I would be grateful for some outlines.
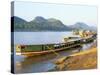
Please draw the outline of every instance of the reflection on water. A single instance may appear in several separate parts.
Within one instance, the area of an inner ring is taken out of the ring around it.
[[[29,57],[25,58],[24,57],[24,61],[23,59],[19,64],[20,64],[19,67],[17,63],[16,67],[16,73],[27,73],[32,72],[30,73],[34,72],[32,73],[37,72],[46,72],[54,68],[55,66],[53,63],[55,60],[64,56],[66,56],[74,53],[79,52],[80,49],[82,50],[91,48],[91,45],[92,47],[94,43],[90,43],[90,44],[83,45],[83,47],[81,48],[66,50],[68,51],[63,51],[59,52],[60,56],[56,56],[54,53],[46,55],[39,56],[33,57],[27,58]]]
[[[88,44],[84,44],[82,48],[82,50],[86,50],[96,45],[97,41],[95,39],[94,42]]]
[[[20,73],[27,72],[45,72],[54,68],[55,66],[53,63],[54,60],[66,55],[72,54],[73,52],[73,50],[69,50],[67,51],[63,51],[59,52],[60,56],[60,57],[55,55],[54,53],[46,55],[34,57],[28,58],[24,58],[24,60],[20,62],[21,65],[17,67],[16,68],[16,72]],[[78,50],[77,51],[78,53]],[[74,51],[74,53],[75,53],[75,52]],[[18,68],[19,67],[21,68]]]
[[[29,73],[40,72],[46,72],[54,68],[55,66],[53,63],[55,60],[64,56],[65,56],[75,53],[80,51],[78,50],[86,50],[90,48],[91,48],[91,45],[92,47],[94,43],[91,43],[83,45],[81,48],[67,50],[59,52],[60,56],[57,56],[53,53],[45,55],[32,57],[28,58],[29,57],[25,58],[24,56],[20,56],[14,55],[15,59],[15,69],[16,73],[27,73],[31,72]],[[42,43],[40,42],[45,43],[52,43],[50,42],[54,43],[57,42],[61,42],[63,36],[67,35],[68,33],[68,36],[70,32],[66,33],[68,32],[60,32],[62,33],[58,32],[60,33],[57,32],[53,33],[49,33],[51,35],[47,35],[49,34],[47,33],[43,33],[40,35],[36,33],[35,32],[33,36],[32,34],[34,33],[31,33],[27,32],[29,33],[24,32],[26,33],[22,32],[24,33],[19,34],[21,33],[16,33],[15,35],[16,37],[14,38],[15,42],[15,44],[24,44],[22,43],[27,44],[32,44],[39,43],[37,44]],[[46,40],[46,42],[42,42],[42,41]],[[30,36],[25,36],[25,35],[29,35]],[[37,38],[38,40],[38,41],[36,40]],[[41,39],[40,37],[41,35]]]
[[[21,73],[25,72],[23,73],[27,72],[25,73],[30,72],[45,72],[54,68],[55,66],[53,63],[54,60],[66,55],[72,54],[73,52],[73,50],[69,50],[71,51],[63,51],[59,52],[60,56],[60,57],[55,55],[54,53],[46,55],[34,57],[28,58],[24,58],[24,61],[21,61],[20,64],[22,65],[18,66],[19,67],[21,68],[17,68],[17,66],[16,67],[16,71],[17,73]]]

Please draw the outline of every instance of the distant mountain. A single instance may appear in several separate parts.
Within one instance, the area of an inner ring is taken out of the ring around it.
[[[83,30],[90,30],[97,31],[97,28],[94,26],[90,26],[82,22],[78,22],[73,25],[70,25],[70,28],[74,29]]]
[[[36,18],[32,21],[35,21],[37,23],[42,23],[48,21],[46,19],[40,16],[36,16],[38,17],[34,17]]]
[[[11,18],[12,22],[12,24],[14,27],[14,31],[68,31],[72,29],[62,23],[61,21],[53,18],[49,19],[46,19],[40,16],[35,17],[35,19],[29,22],[26,21],[18,17],[15,16]],[[13,24],[13,22],[14,22],[14,23]]]
[[[12,19],[10,20],[14,20],[14,23],[21,23],[22,24],[28,22],[16,16],[14,16],[10,18]]]
[[[14,16],[12,17],[11,17],[12,31],[14,30],[15,31],[69,31],[77,29],[82,30],[92,30],[97,31],[97,28],[93,26],[90,26],[82,22],[78,22],[73,25],[69,25],[69,26],[63,24],[61,21],[54,18],[52,18],[46,19],[40,16],[35,17],[35,19],[31,20],[33,21],[28,22],[21,18]]]
[[[21,29],[24,29],[25,25],[26,23],[27,25],[27,21],[26,21],[23,19],[16,16],[12,16],[14,17],[11,17],[11,23],[12,27],[11,25],[11,31],[21,31]]]

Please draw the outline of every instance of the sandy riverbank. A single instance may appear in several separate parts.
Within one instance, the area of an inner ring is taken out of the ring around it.
[[[97,68],[97,48],[95,47],[90,48],[92,49],[87,50],[77,53],[70,55],[71,56],[66,56],[55,61],[54,63],[56,66],[54,70],[58,71],[71,70],[76,70],[89,69],[93,69]]]

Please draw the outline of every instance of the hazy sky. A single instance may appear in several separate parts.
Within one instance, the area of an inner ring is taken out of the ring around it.
[[[15,6],[14,9],[15,11],[14,16],[17,16],[26,20],[29,21],[33,20],[36,16],[41,16],[47,19],[50,18],[55,18],[61,20],[64,24],[69,25],[73,24],[77,22],[83,22],[88,24],[89,25],[97,25],[97,7],[93,6],[76,5],[67,5],[59,4],[61,5],[57,4],[39,3],[23,2],[15,2]]]

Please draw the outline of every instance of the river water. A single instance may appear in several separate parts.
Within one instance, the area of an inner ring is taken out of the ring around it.
[[[54,53],[46,55],[33,57],[28,58],[24,58],[26,57],[19,55],[21,56],[16,55],[16,54],[14,55],[15,59],[14,62],[15,60],[14,66],[15,64],[15,72],[18,73],[27,73],[42,72],[46,72],[54,68],[55,66],[53,63],[55,60],[64,56],[66,56],[74,53],[79,52],[80,49],[83,50],[85,50],[91,48],[91,46],[94,44],[92,43],[88,44],[82,46],[84,47],[80,48],[67,50],[66,51],[62,51],[58,53],[60,56],[56,56]],[[30,44],[34,45],[32,44],[44,44],[55,43],[59,43],[63,42],[63,38],[69,36],[73,36],[72,33],[73,32],[14,32],[14,46],[18,44],[30,45]]]

